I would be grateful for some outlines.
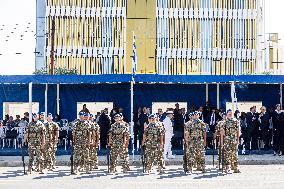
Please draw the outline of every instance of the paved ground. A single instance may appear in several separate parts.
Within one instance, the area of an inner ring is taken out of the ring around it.
[[[275,156],[268,154],[270,155],[240,155],[239,158],[239,163],[242,165],[263,165],[280,164],[284,164],[284,156]],[[18,167],[22,166],[21,157],[22,156],[0,156],[0,167]],[[64,155],[62,156],[57,156],[57,165],[60,166],[65,166],[69,165],[70,161],[70,156]],[[182,165],[183,159],[183,155],[179,155],[175,157],[177,158],[167,161],[166,160],[166,165]],[[133,165],[137,166],[141,165],[141,156],[136,156],[134,157],[134,161],[132,160],[132,156],[130,156],[130,161],[131,165]],[[99,164],[102,165],[106,165],[106,156],[99,156]],[[213,161],[212,155],[207,155],[206,158],[206,164],[208,165],[212,164],[212,159]],[[27,163],[28,158],[26,155],[25,160]],[[215,160],[217,160],[217,158],[215,155]]]
[[[215,169],[211,166],[207,166],[207,173],[204,174],[196,172],[191,175],[185,175],[180,166],[168,166],[165,174],[161,175],[154,173],[149,175],[141,173],[141,169],[136,167],[131,167],[132,171],[128,173],[124,174],[120,172],[118,174],[112,175],[107,174],[106,167],[100,167],[100,169],[89,174],[71,175],[68,167],[59,167],[53,172],[46,173],[42,175],[35,173],[31,175],[24,175],[21,167],[5,167],[0,168],[0,189],[20,188],[22,189],[39,188],[50,189],[60,188],[65,189],[80,188],[84,189],[93,188],[122,188],[126,189],[130,188],[145,189],[149,188],[153,189],[180,188],[184,189],[188,188],[209,189],[256,189],[283,189],[284,185],[284,165],[244,165],[239,167],[242,173],[238,174],[229,174],[225,175]]]

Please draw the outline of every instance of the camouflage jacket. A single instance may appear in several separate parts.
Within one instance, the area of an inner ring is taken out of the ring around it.
[[[206,130],[206,125],[202,120],[198,119],[199,120],[192,120],[188,121],[185,125],[184,131],[185,133],[189,133],[190,139],[203,139],[203,135]]]
[[[145,145],[151,147],[159,147],[161,143],[161,135],[162,137],[165,133],[165,130],[162,123],[158,122],[156,123],[149,123],[147,127],[146,127],[144,131],[145,139]]]
[[[123,147],[124,143],[126,138],[129,137],[130,133],[129,132],[129,128],[125,126],[127,125],[123,123],[115,123],[111,125],[111,129],[109,131],[109,135],[111,135],[112,145],[114,147]]]
[[[38,121],[39,122],[30,122],[27,127],[26,130],[27,137],[28,143],[41,143],[41,142],[43,138],[44,136],[45,138],[46,131],[44,125],[43,126],[42,122]]]
[[[239,121],[235,118],[230,118],[232,119],[227,118],[224,122],[222,129],[223,128],[225,132],[225,139],[232,140],[237,140],[238,135],[239,131]]]
[[[88,122],[84,121],[77,121],[74,126],[73,131],[75,141],[73,141],[75,144],[76,145],[88,144],[89,143],[90,125],[89,126]]]

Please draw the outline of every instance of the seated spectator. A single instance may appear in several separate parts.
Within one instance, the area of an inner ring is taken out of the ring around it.
[[[0,120],[0,139],[4,139],[5,138],[5,134],[4,129],[3,122],[4,121]]]
[[[24,116],[25,122],[26,120],[29,124],[29,114],[30,113],[26,112],[25,111]]]
[[[21,115],[16,115],[16,119],[14,121],[16,127],[18,127],[19,122],[21,121],[20,116]]]
[[[5,115],[5,119],[3,121],[3,125],[5,126],[9,120],[9,115],[7,115],[9,114]]]
[[[83,108],[80,112],[83,112],[91,114],[90,113],[90,112],[86,106],[86,103],[85,105],[84,103]]]
[[[8,129],[9,130],[13,129],[15,127],[15,123],[12,116],[10,116],[8,121],[7,121],[6,125]]]

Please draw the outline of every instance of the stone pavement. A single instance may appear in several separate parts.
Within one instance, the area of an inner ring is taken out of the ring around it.
[[[280,164],[284,164],[284,156],[274,156],[269,154],[267,155],[240,155],[239,158],[239,163],[242,165],[261,165]],[[0,156],[0,167],[18,167],[22,166],[21,157],[22,156]],[[57,166],[66,166],[70,164],[70,156],[64,155],[60,156],[57,156]],[[183,156],[182,155],[178,155],[173,159],[166,161],[166,165],[182,165],[183,160]],[[132,156],[130,156],[130,164],[136,166],[140,166],[141,164],[141,156],[135,155],[134,158],[134,162]],[[106,156],[99,156],[99,165],[107,165]],[[206,163],[207,165],[211,165],[213,161],[213,156],[211,155],[207,155],[206,158]],[[29,157],[25,156],[25,162],[27,162],[28,158]],[[217,162],[217,156],[215,156],[215,162]]]
[[[63,189],[71,189],[76,188],[89,189],[104,188],[102,189],[116,188],[131,189],[129,188],[142,189],[166,189],[170,188],[179,189],[195,188],[200,189],[278,189],[284,189],[284,165],[242,165],[239,167],[242,173],[238,174],[224,174],[209,165],[206,169],[207,173],[194,172],[193,174],[189,175],[184,174],[182,168],[179,166],[168,166],[166,169],[164,174],[160,175],[156,173],[150,174],[143,174],[140,167],[131,167],[131,171],[127,173],[121,173],[121,169],[116,175],[108,174],[105,166],[89,174],[70,175],[70,167],[59,167],[53,172],[45,172],[45,174],[41,175],[34,173],[30,175],[23,175],[22,167],[0,167],[0,188],[3,189],[17,188],[26,189],[36,188],[49,189],[54,189],[58,188]]]

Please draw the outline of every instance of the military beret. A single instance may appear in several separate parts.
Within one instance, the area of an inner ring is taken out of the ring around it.
[[[90,115],[89,113],[84,113],[84,117],[85,115],[86,117]]]
[[[79,115],[80,116],[84,116],[85,113],[83,112],[79,112],[78,116]]]
[[[155,114],[151,114],[147,117],[151,119],[152,118],[157,118],[157,115]]]
[[[114,115],[114,118],[118,118],[123,116],[119,113],[118,113]]]
[[[197,115],[201,116],[201,112],[197,111],[196,111],[192,113],[193,117],[195,115]]]
[[[52,116],[52,113],[49,113],[48,116]]]
[[[232,112],[231,108],[230,110],[229,108],[227,111],[228,114],[228,112]]]
[[[93,114],[89,114],[90,117],[94,117]]]

